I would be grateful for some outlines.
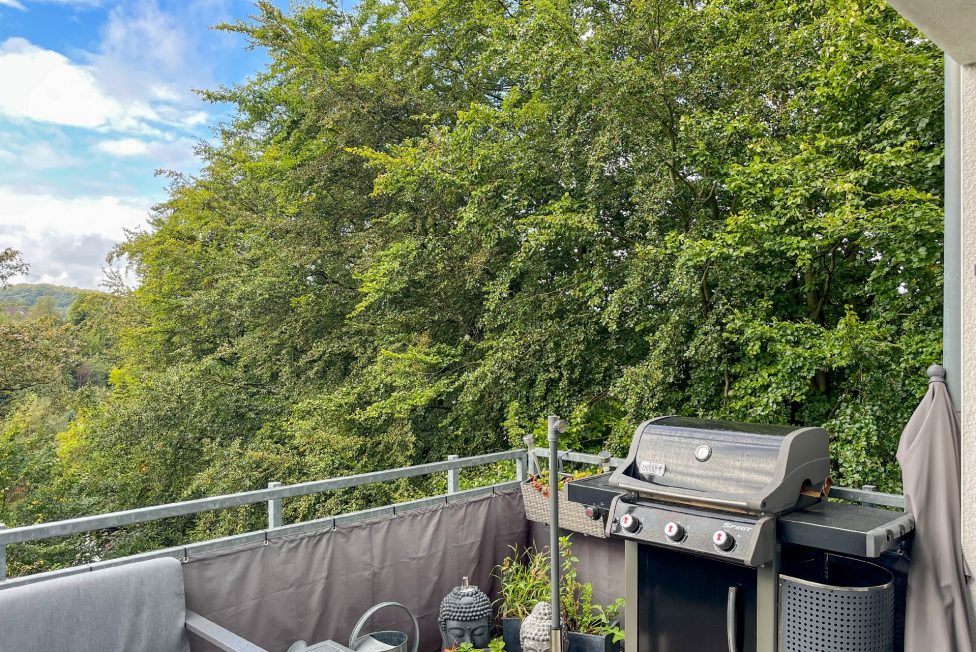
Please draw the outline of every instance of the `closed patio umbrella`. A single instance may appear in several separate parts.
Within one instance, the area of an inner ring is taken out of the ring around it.
[[[897,453],[897,459],[902,469],[906,509],[914,515],[916,523],[906,601],[905,652],[968,652],[974,650],[968,620],[968,583],[970,576],[961,548],[960,449],[960,424],[945,385],[945,369],[934,364],[928,371],[930,379],[928,391],[903,431]]]

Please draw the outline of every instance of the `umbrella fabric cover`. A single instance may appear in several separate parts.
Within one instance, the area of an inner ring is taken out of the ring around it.
[[[896,457],[902,469],[906,509],[914,515],[916,523],[906,602],[905,652],[933,652],[938,650],[964,652],[974,650],[968,622],[968,581],[970,576],[962,552],[961,541],[960,466],[960,425],[944,382],[946,370],[936,365],[929,369],[930,383],[928,392],[903,431]]]

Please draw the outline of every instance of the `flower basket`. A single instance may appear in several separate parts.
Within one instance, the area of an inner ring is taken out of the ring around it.
[[[558,526],[564,529],[591,536],[603,538],[607,537],[605,529],[605,515],[597,519],[592,519],[586,515],[585,506],[568,500],[566,490],[562,488],[559,492],[559,521]],[[529,481],[521,484],[521,489],[527,519],[533,521],[548,524],[550,514],[549,499]]]

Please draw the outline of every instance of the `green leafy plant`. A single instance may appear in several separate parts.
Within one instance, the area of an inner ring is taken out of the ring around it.
[[[570,473],[559,473],[558,487],[561,492],[569,482],[587,477],[597,475],[603,471],[596,467],[580,470]],[[538,475],[531,475],[528,482],[537,490],[547,497],[549,493],[549,475],[546,470]]]
[[[474,652],[477,650],[471,642],[464,642],[463,643],[457,644],[450,648],[446,648],[443,652]],[[504,652],[504,640],[501,638],[496,638],[491,640],[487,649],[491,652]]]
[[[615,643],[622,640],[625,633],[616,625],[625,602],[621,597],[609,605],[594,604],[592,583],[578,580],[577,566],[579,559],[572,554],[570,537],[560,537],[559,549],[560,569],[560,610],[562,619],[567,630],[586,634],[611,635]],[[531,547],[520,550],[513,546],[513,555],[505,559],[496,569],[495,574],[501,581],[501,593],[497,603],[500,617],[526,618],[536,603],[550,600],[550,558],[548,546],[539,552]]]

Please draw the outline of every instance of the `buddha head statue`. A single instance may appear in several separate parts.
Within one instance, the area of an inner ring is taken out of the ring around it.
[[[463,643],[471,643],[475,649],[487,648],[490,642],[492,609],[490,600],[486,594],[468,582],[468,577],[463,577],[461,586],[453,588],[440,604],[439,617],[439,625],[442,636],[442,649],[448,649]]]
[[[552,633],[552,611],[551,604],[547,602],[538,602],[527,618],[523,620],[520,629],[520,641],[523,652],[550,652],[550,640]],[[567,637],[562,637],[563,652],[565,652]]]

